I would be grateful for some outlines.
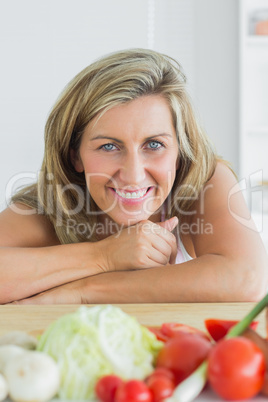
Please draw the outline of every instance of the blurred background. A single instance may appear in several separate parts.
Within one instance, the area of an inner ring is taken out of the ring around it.
[[[220,155],[230,162],[238,177],[250,207],[256,218],[256,223],[265,241],[268,236],[265,220],[268,213],[268,164],[266,155],[268,147],[268,0],[72,0],[0,0],[0,109],[1,113],[0,182],[0,210],[4,209],[11,195],[18,186],[35,180],[42,162],[44,126],[49,112],[59,94],[70,79],[99,56],[118,50],[133,47],[151,48],[169,55],[178,60],[183,67],[186,74],[193,103],[202,123]]]

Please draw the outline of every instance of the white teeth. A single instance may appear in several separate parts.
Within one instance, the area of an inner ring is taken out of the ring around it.
[[[132,199],[142,198],[145,194],[147,191],[147,189],[136,192],[125,192],[115,189],[115,192],[120,196],[123,198]]]

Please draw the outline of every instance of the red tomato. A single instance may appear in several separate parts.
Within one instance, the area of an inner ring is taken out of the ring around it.
[[[114,402],[115,394],[118,387],[124,383],[122,379],[115,375],[108,375],[101,377],[97,382],[95,388],[95,392],[98,398],[103,402]]]
[[[173,338],[166,342],[166,343],[160,351],[157,358],[156,367],[164,367],[170,370],[175,374],[176,384],[181,382],[195,370],[207,356],[212,346],[211,342],[201,336],[194,334],[186,333]]]
[[[163,323],[160,329],[163,335],[168,337],[169,338],[176,336],[181,333],[192,333],[197,334],[205,338],[206,339],[210,340],[209,336],[204,332],[196,328],[186,325],[178,323],[172,322],[168,323]]]
[[[159,327],[146,327],[152,332],[153,332],[158,340],[165,342],[169,339],[169,337],[163,334],[163,333]]]
[[[217,341],[223,338],[227,333],[230,329],[232,327],[240,321],[228,320],[212,319],[208,319],[206,320],[205,321],[205,325],[209,333],[214,340]],[[256,329],[258,325],[258,321],[254,321],[250,324],[250,328],[251,328],[255,330]]]
[[[115,402],[152,402],[153,400],[152,393],[144,382],[137,380],[129,380],[118,387],[118,388],[115,395]]]
[[[218,342],[211,351],[208,358],[208,377],[210,385],[215,392],[224,399],[235,400],[249,399],[256,395],[261,389],[264,383],[265,367],[265,362],[263,354],[259,348],[250,340],[242,337],[234,337],[236,338],[224,339]]]
[[[147,384],[147,380],[153,376],[158,376],[158,375],[167,377],[170,380],[175,384],[176,381],[174,373],[170,370],[164,367],[157,367],[147,378],[145,381]]]
[[[154,402],[160,402],[164,400],[166,398],[172,395],[175,385],[174,381],[173,381],[164,374],[159,373],[161,372],[156,372],[151,375],[146,381],[147,387],[151,390]]]

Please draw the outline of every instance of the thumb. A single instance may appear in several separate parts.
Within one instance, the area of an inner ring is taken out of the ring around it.
[[[170,231],[173,231],[176,226],[177,226],[178,222],[178,218],[175,216],[163,222],[159,222],[158,225]]]

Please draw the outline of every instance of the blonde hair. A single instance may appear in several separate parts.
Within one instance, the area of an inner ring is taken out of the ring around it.
[[[143,49],[131,49],[111,54],[98,60],[79,73],[66,87],[58,99],[49,116],[45,128],[45,150],[40,176],[37,183],[20,191],[12,198],[12,202],[21,202],[36,209],[40,213],[46,214],[54,226],[57,235],[61,243],[68,243],[84,241],[88,240],[85,235],[74,231],[66,232],[67,222],[70,217],[75,220],[77,225],[87,222],[92,225],[96,224],[98,207],[88,192],[84,174],[76,171],[71,163],[70,148],[78,151],[84,129],[97,114],[102,113],[117,105],[128,102],[142,96],[160,94],[168,101],[172,114],[179,144],[180,163],[172,190],[169,197],[170,201],[167,216],[181,215],[178,211],[189,211],[193,203],[193,193],[199,194],[203,186],[213,174],[216,162],[216,155],[208,138],[198,123],[192,108],[190,100],[186,90],[186,78],[179,63],[167,56],[151,50]],[[85,203],[76,212],[76,208],[81,200],[81,194]],[[89,241],[97,241],[97,236],[93,234]],[[59,223],[59,214],[61,218]]]

